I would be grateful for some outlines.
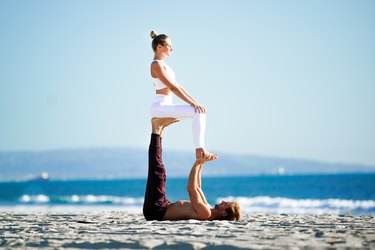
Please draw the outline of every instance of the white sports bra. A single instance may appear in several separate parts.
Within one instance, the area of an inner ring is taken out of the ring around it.
[[[161,60],[155,60],[153,61],[158,61],[162,63],[164,66],[167,74],[174,83],[175,79],[175,73],[166,63]],[[154,86],[156,90],[162,89],[168,87],[158,78],[156,78],[152,77]]]

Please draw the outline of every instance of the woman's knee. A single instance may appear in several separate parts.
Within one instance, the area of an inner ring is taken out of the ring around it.
[[[201,113],[197,112],[193,115],[196,117],[200,119],[205,119],[206,117],[206,113]]]

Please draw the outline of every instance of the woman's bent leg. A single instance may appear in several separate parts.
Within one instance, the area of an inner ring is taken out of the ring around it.
[[[204,148],[204,142],[206,123],[205,124],[206,118],[206,114],[197,112],[195,112],[194,108],[189,105],[185,105],[173,104],[165,105],[155,104],[151,106],[151,117],[173,117],[179,119],[192,119],[192,123],[193,139],[195,148]]]

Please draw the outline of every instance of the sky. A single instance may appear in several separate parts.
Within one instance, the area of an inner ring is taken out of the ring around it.
[[[151,29],[170,36],[174,49],[172,55],[165,60],[174,70],[179,83],[208,110],[207,119],[206,144],[211,152],[283,157],[345,163],[375,164],[375,1],[336,0],[298,1],[238,1],[135,1],[0,1],[0,151],[37,151],[63,149],[115,147],[147,148],[151,131],[149,109],[154,96],[154,90],[149,71],[153,56],[150,34]],[[182,121],[164,131],[164,148],[194,152],[190,121]],[[183,102],[174,97],[177,103]]]

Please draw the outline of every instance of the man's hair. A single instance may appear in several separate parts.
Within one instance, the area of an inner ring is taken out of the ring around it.
[[[227,208],[225,210],[227,214],[227,215],[224,216],[220,218],[216,218],[219,220],[227,220],[232,221],[236,220],[236,221],[240,220],[240,205],[236,202],[231,202],[230,206]]]

